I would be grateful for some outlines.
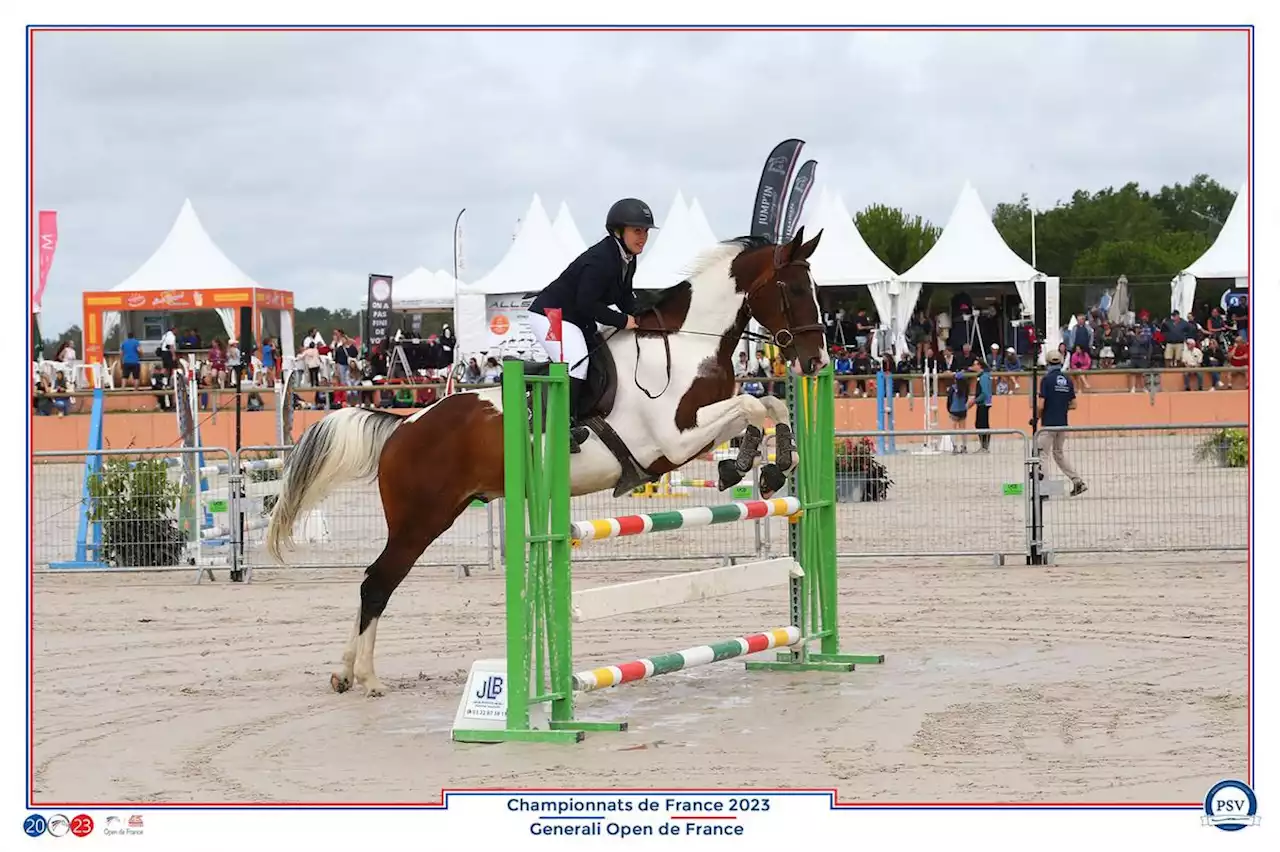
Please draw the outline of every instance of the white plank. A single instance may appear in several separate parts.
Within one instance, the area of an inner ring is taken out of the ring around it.
[[[783,585],[793,576],[803,576],[803,570],[792,557],[774,559],[643,580],[573,592],[572,610],[574,622],[591,621],[628,613],[705,600]]]

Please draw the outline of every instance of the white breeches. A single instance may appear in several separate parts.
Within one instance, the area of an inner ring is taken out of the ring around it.
[[[528,316],[531,329],[540,346],[551,360],[562,360],[568,363],[570,377],[586,380],[589,362],[586,357],[588,352],[586,341],[582,330],[574,324],[563,320],[561,326],[563,357],[561,355],[561,343],[547,341],[547,335],[550,330],[550,321],[545,315],[530,311]]]

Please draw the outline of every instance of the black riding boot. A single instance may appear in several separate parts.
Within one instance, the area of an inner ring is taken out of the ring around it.
[[[569,383],[570,449],[570,453],[579,453],[581,444],[586,441],[589,436],[588,428],[579,424],[581,400],[587,381],[570,376]]]

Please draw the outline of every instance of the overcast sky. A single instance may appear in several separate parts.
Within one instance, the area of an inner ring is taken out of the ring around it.
[[[417,266],[451,269],[453,218],[465,205],[468,278],[478,278],[499,260],[535,191],[551,215],[566,200],[588,244],[599,238],[606,207],[619,196],[640,195],[663,217],[677,188],[700,200],[719,238],[747,232],[759,169],[773,144],[791,135],[807,140],[804,156],[817,158],[819,183],[842,192],[851,211],[882,201],[943,224],[964,180],[971,178],[989,209],[1026,191],[1038,207],[1050,206],[1075,190],[1137,181],[1153,190],[1204,171],[1236,190],[1246,171],[1246,37],[1235,33],[305,33],[40,33],[35,42],[35,204],[59,212],[59,245],[44,304],[46,334],[80,322],[80,292],[110,288],[132,274],[154,252],[188,197],[217,245],[261,284],[293,290],[299,306],[357,307],[370,271],[403,275]]]

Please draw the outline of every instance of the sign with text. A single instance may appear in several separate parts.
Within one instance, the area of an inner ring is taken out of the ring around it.
[[[370,344],[376,344],[386,339],[389,334],[392,305],[392,276],[384,275],[370,275],[368,281],[368,292],[367,296],[368,316],[366,323]]]
[[[486,295],[486,322],[488,333],[484,351],[499,358],[508,355],[537,360],[548,360],[536,338],[529,323],[529,308],[536,297],[535,293],[516,294]]]

